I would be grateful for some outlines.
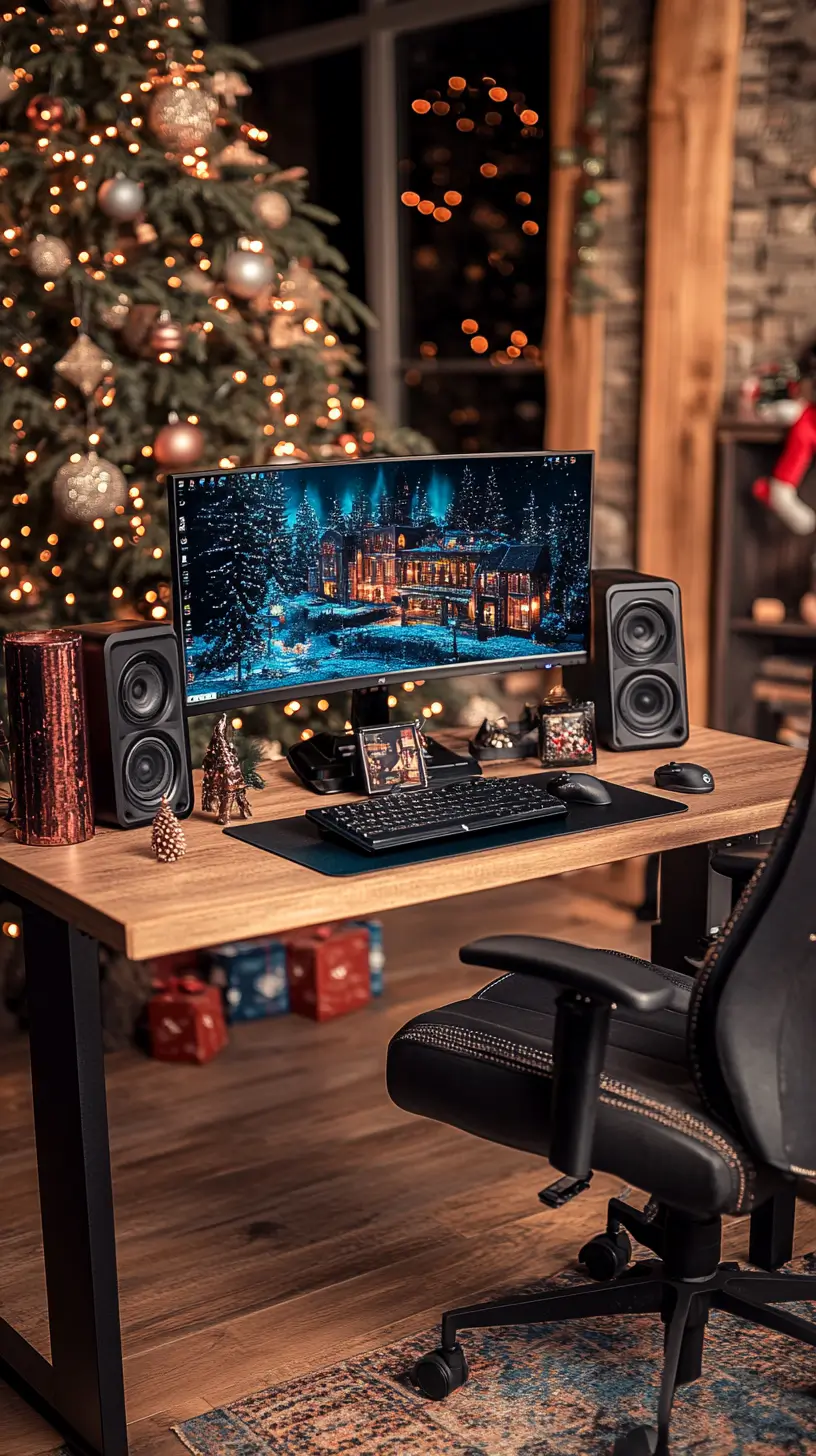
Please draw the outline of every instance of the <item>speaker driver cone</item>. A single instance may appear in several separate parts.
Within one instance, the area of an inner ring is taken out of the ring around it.
[[[125,716],[133,722],[142,723],[159,717],[166,707],[168,698],[168,685],[161,661],[157,658],[145,655],[129,661],[122,674],[119,685],[120,706]]]
[[[633,675],[623,686],[618,697],[618,710],[622,719],[631,731],[645,737],[661,734],[671,722],[676,712],[677,702],[674,686],[665,678],[653,673]]]
[[[617,647],[621,654],[631,661],[642,663],[659,659],[665,655],[672,636],[672,624],[659,607],[649,602],[641,600],[631,602],[618,615],[614,628]]]
[[[136,740],[127,750],[123,765],[123,781],[125,793],[130,801],[143,810],[158,809],[162,795],[172,799],[178,783],[178,764],[173,745],[165,738],[152,734]]]

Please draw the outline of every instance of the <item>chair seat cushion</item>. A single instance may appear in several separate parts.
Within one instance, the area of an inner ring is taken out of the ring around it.
[[[686,1058],[686,1010],[692,979],[655,967],[655,973],[672,979],[678,990],[670,1008],[644,1018],[633,1012],[613,1014],[598,1109],[592,1165],[678,1208],[701,1213],[745,1213],[769,1196],[776,1184],[772,1174],[756,1169],[747,1150],[706,1114],[694,1089]],[[425,1013],[407,1023],[389,1044],[387,1087],[393,1100],[408,1111],[449,1124],[496,1143],[547,1156],[549,1147],[553,1033],[557,987],[526,974],[502,975],[472,997]]]

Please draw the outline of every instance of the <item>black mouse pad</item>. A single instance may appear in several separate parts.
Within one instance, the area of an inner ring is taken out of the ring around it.
[[[491,849],[508,848],[533,841],[544,840],[685,812],[688,805],[604,781],[612,802],[605,806],[569,805],[566,817],[512,826],[458,839],[416,844],[373,856],[322,837],[316,826],[302,814],[293,818],[240,825],[224,829],[227,835],[328,876],[337,877],[357,875],[385,869],[459,857]]]

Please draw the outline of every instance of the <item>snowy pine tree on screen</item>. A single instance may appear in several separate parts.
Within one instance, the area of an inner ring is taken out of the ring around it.
[[[534,544],[542,541],[542,528],[540,514],[534,491],[532,489],[522,514],[521,540],[525,543]]]
[[[244,476],[240,489],[234,477],[226,476],[221,479],[203,516],[206,533],[202,553],[207,561],[208,602],[204,606],[206,625],[206,646],[198,661],[198,666],[217,671],[235,667],[238,685],[242,682],[252,656],[261,649],[263,641],[260,614],[270,575],[271,508],[264,481],[248,482]]]
[[[318,516],[305,491],[296,514],[292,535],[291,559],[289,580],[290,590],[296,593],[307,590],[309,585],[309,569],[314,567],[318,559],[321,528]]]

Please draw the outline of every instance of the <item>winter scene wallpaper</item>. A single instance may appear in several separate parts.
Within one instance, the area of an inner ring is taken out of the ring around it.
[[[178,576],[188,700],[192,704],[240,694],[335,684],[353,679],[483,663],[485,667],[545,655],[565,657],[584,651],[588,622],[591,455],[529,455],[418,457],[180,476],[175,479]]]

